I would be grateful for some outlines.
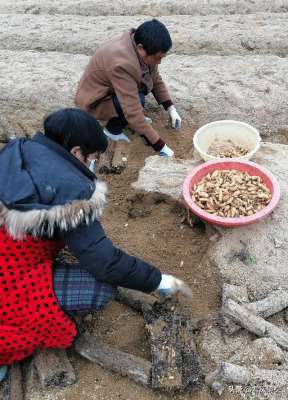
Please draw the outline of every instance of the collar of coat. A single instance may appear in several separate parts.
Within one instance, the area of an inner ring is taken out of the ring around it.
[[[74,164],[82,171],[82,173],[94,181],[95,188],[94,191],[89,199],[74,200],[64,205],[57,205],[47,209],[40,209],[25,211],[21,211],[7,208],[3,203],[0,203],[0,225],[4,225],[10,234],[15,239],[21,239],[27,235],[31,235],[35,237],[52,237],[56,231],[67,231],[75,228],[84,223],[89,224],[101,218],[106,204],[107,187],[105,183],[96,178],[94,174],[79,161],[59,145],[46,138],[43,134],[39,133],[34,136],[33,140],[37,141],[51,148],[59,154]]]

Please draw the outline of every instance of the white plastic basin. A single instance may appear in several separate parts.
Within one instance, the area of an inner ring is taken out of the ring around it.
[[[210,146],[215,140],[222,141],[232,140],[235,144],[246,147],[249,151],[248,153],[237,158],[249,160],[256,152],[260,148],[261,138],[257,129],[247,123],[231,120],[222,120],[209,123],[199,128],[196,132],[193,138],[194,147],[203,160],[207,161],[219,159],[220,158],[207,153]]]

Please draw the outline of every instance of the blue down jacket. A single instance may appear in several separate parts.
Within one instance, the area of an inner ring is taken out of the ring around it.
[[[145,292],[151,292],[157,288],[161,279],[161,274],[159,270],[151,265],[118,249],[105,234],[100,222],[105,205],[106,184],[102,182],[79,161],[62,147],[39,132],[31,139],[15,139],[8,143],[0,152],[0,225],[4,225],[15,239],[20,239],[27,234],[31,234],[36,237],[48,237],[63,240],[73,254],[78,258],[80,265],[94,275],[97,280],[116,286],[121,286]]]

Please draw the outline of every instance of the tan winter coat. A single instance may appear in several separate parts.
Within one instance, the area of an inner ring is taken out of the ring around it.
[[[145,135],[152,144],[156,143],[160,137],[156,131],[146,122],[142,106],[140,102],[138,93],[143,89],[143,80],[145,82],[148,92],[152,92],[157,102],[160,104],[170,100],[170,96],[166,87],[158,71],[158,67],[150,67],[150,73],[144,76],[136,50],[133,38],[134,29],[115,37],[98,48],[92,57],[79,83],[75,99],[75,104],[80,108],[92,114],[98,119],[107,121],[111,118],[117,116],[113,103],[111,95],[115,93],[121,105],[122,109],[130,127],[138,133]]]

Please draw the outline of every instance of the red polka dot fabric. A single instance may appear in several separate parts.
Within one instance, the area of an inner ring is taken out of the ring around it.
[[[30,355],[35,349],[43,347],[52,348],[65,348],[70,346],[76,334],[76,327],[59,306],[53,290],[52,269],[53,261],[62,244],[52,240],[46,240],[26,236],[22,241],[14,240],[2,226],[0,232],[0,365],[10,365]]]

